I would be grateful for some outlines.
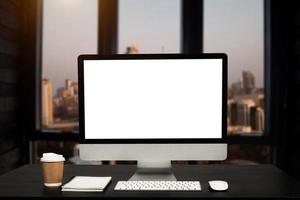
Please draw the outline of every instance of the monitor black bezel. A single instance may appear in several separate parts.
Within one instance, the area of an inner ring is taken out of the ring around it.
[[[208,54],[137,54],[103,55],[80,55],[78,58],[78,75],[79,97],[79,131],[80,143],[85,144],[150,144],[163,144],[186,143],[227,143],[227,82],[228,72],[227,59],[227,55],[222,53],[216,53],[212,54],[210,53]],[[140,138],[132,139],[85,139],[85,132],[84,99],[84,68],[83,64],[85,60],[128,60],[131,59],[222,59],[223,67],[223,73],[222,77],[223,81],[222,92],[223,92],[222,105],[222,138],[191,138],[185,139],[181,138],[163,139],[159,138],[139,139]]]

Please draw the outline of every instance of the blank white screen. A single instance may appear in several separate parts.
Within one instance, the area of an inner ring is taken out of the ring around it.
[[[142,139],[155,138],[159,139],[172,138],[222,138],[222,59],[159,59],[157,60],[88,60],[84,61],[85,137],[87,139]]]

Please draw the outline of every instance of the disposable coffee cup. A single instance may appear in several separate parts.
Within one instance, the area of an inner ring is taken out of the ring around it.
[[[61,185],[62,185],[63,176],[64,170],[64,164],[65,158],[61,155],[53,153],[43,153],[43,157],[39,160],[41,161],[42,170],[44,185],[48,187],[57,187]]]

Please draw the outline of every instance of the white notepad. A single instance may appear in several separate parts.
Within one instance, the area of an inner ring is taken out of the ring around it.
[[[88,192],[102,192],[109,183],[111,181],[112,177],[100,177],[82,176],[75,176],[74,178],[67,183],[62,186],[62,191],[69,191]]]

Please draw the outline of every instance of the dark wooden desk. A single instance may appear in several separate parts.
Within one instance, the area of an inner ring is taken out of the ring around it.
[[[128,165],[110,166],[68,165],[65,166],[65,173],[64,180],[65,182],[73,176],[78,175],[109,176],[113,177],[112,181],[107,189],[102,193],[63,192],[58,188],[51,189],[43,187],[41,175],[41,170],[39,165],[26,165],[0,177],[0,198],[5,199],[9,197],[25,198],[33,197],[48,198],[71,197],[75,198],[80,197],[93,198],[115,198],[119,199],[148,198],[198,198],[202,197],[207,198],[233,198],[237,197],[250,198],[300,198],[300,182],[290,177],[277,168],[271,165],[254,165],[248,166],[226,165],[178,166],[174,166],[174,172],[178,180],[200,180],[202,188],[202,192],[129,192],[113,191],[114,186],[118,180],[126,180],[135,172],[135,166]],[[229,190],[226,192],[212,192],[208,190],[208,180],[221,179],[229,182]]]

